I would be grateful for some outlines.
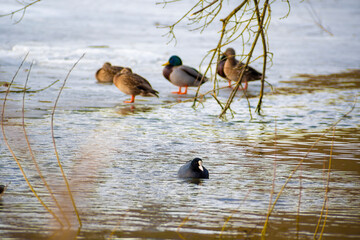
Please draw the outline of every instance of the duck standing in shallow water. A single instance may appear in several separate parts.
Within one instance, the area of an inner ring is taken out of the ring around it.
[[[107,83],[112,83],[113,81],[113,77],[124,68],[120,66],[112,66],[111,63],[107,62],[105,62],[101,68],[96,72],[95,76],[98,81],[98,82]]]
[[[209,80],[195,69],[191,67],[184,65],[182,65],[182,63],[181,59],[177,56],[171,56],[168,61],[167,63],[163,64],[163,66],[165,66],[163,70],[163,76],[173,84],[179,87],[179,91],[177,92],[173,92],[171,93],[180,94],[187,94],[187,88],[190,87],[197,87],[202,84]],[[185,91],[183,93],[182,91],[182,87],[185,87]]]
[[[241,74],[244,69],[245,64],[235,59],[235,51],[233,48],[229,48],[225,51],[224,55],[226,56],[226,60],[224,64],[224,73],[226,77],[228,80],[237,82]],[[260,80],[262,77],[262,73],[259,72],[253,68],[249,66],[245,69],[245,71],[243,77],[243,81],[245,85],[244,89],[246,90],[248,86],[248,82],[251,81]]]
[[[128,95],[131,95],[131,100],[129,101],[124,101],[124,103],[132,103],[135,101],[135,97],[136,95],[147,96],[154,96],[158,97],[158,92],[152,88],[149,82],[144,78],[136,74],[132,73],[132,70],[129,68],[124,68],[118,73],[114,76],[113,81],[115,85],[119,90]]]
[[[207,169],[202,165],[202,160],[199,158],[195,158],[192,160],[188,161],[185,165],[181,166],[178,172],[178,177],[183,178],[203,178],[208,179],[209,177],[209,173]]]

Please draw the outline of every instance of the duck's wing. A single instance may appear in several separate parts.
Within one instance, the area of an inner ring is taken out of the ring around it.
[[[259,72],[252,67],[251,66],[247,66],[245,73],[244,73],[246,77],[247,81],[251,81],[260,80],[262,76],[262,73]],[[245,64],[241,62],[238,62],[237,64],[236,71],[239,76],[244,68]]]
[[[151,85],[146,79],[141,76],[137,74],[132,74],[131,77],[132,80],[138,89],[142,90],[142,91],[145,95],[149,93],[154,95],[158,97],[158,91],[154,90]]]
[[[247,71],[250,76],[250,79],[247,81],[251,81],[260,80],[262,77],[262,73],[259,72],[250,66],[248,66]]]
[[[195,69],[191,67],[184,65],[183,65],[179,67],[179,70],[183,71],[185,73],[191,77],[194,78],[195,81],[199,81],[199,83],[202,79],[202,82],[205,82],[209,80],[205,77]]]

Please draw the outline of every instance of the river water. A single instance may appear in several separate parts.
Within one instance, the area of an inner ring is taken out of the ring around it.
[[[326,239],[360,239],[360,160],[359,102],[346,117],[342,118],[352,107],[359,94],[360,33],[360,1],[308,1],[292,3],[289,17],[282,19],[288,11],[286,3],[276,2],[272,7],[272,21],[269,31],[269,46],[274,55],[267,71],[267,81],[274,87],[273,92],[267,84],[261,116],[255,113],[260,84],[256,82],[249,85],[251,117],[246,99],[239,92],[232,106],[235,116],[227,115],[227,120],[219,119],[221,108],[211,96],[206,96],[204,103],[193,110],[191,101],[196,89],[190,89],[188,95],[178,96],[171,94],[176,88],[163,78],[161,65],[173,54],[179,55],[185,64],[197,67],[208,50],[214,48],[217,42],[220,25],[216,22],[201,34],[184,23],[176,29],[177,44],[167,44],[166,30],[158,26],[174,23],[192,5],[190,1],[177,2],[164,6],[151,1],[65,1],[42,1],[30,7],[20,23],[13,24],[21,15],[0,18],[0,98],[3,103],[7,86],[28,51],[28,56],[15,81],[12,91],[20,90],[23,86],[32,61],[28,87],[38,91],[59,79],[60,81],[44,91],[30,92],[25,95],[25,125],[31,146],[42,174],[46,180],[63,210],[63,215],[57,208],[33,163],[22,129],[22,93],[11,92],[8,97],[4,117],[4,130],[9,143],[35,190],[66,226],[61,229],[59,224],[34,196],[1,136],[0,155],[0,184],[8,184],[8,188],[0,199],[0,236],[5,239],[210,239],[260,239],[265,224],[270,202],[281,192],[267,224],[265,239],[312,239],[319,236],[324,225],[322,237]],[[106,60],[116,65],[129,66],[137,73],[147,78],[160,94],[159,98],[137,97],[135,104],[124,104],[129,98],[112,85],[97,83],[93,74]],[[58,103],[54,117],[54,133],[59,157],[69,182],[82,224],[80,229],[58,165],[51,136],[51,113],[62,83],[71,67],[85,52],[85,55],[71,73]],[[195,157],[202,158],[211,178],[198,182],[189,182],[177,178],[176,173],[181,165]],[[7,0],[2,3],[1,15],[19,7],[15,1]],[[226,88],[219,91],[219,99],[225,102],[232,89]],[[332,35],[321,29],[314,21],[311,8],[315,10],[313,14]],[[204,93],[212,88],[212,83],[205,83],[199,92]],[[255,61],[252,66],[261,70],[261,62]],[[341,118],[334,131],[329,128]],[[67,220],[73,227],[67,228]]]

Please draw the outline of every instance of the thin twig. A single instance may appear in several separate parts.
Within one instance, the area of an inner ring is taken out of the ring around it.
[[[12,79],[8,87],[8,90],[5,95],[2,109],[1,126],[4,141],[7,147],[12,155],[20,170],[22,174],[30,189],[41,204],[56,220],[63,228],[64,225],[60,219],[57,216],[45,203],[40,197],[37,193],[28,179],[26,174],[20,162],[9,144],[5,131],[4,125],[5,111],[7,98],[10,91],[11,86],[15,80],[16,77],[18,73],[25,61],[29,54],[30,53],[27,53],[24,58],[15,74]]]
[[[68,73],[65,79],[61,88],[60,89],[57,97],[54,104],[53,109],[51,116],[51,130],[53,143],[55,154],[57,159],[58,165],[60,169],[65,183],[75,212],[80,226],[81,228],[82,224],[75,202],[75,201],[72,194],[69,183],[66,176],[61,163],[57,149],[56,144],[54,133],[54,116],[57,105],[59,99],[63,89],[64,89],[66,82],[70,74],[75,67],[84,56],[85,52],[75,63],[71,68]]]
[[[41,89],[35,90],[28,90],[31,88],[24,88],[21,90],[11,90],[8,92],[13,93],[35,93],[43,91],[49,88],[59,81],[60,80],[57,80],[53,82],[47,86]],[[8,91],[0,91],[0,93],[3,93]]]
[[[204,11],[204,10],[208,8],[220,0],[214,0],[214,1],[210,3],[210,4],[199,10],[191,14],[191,15],[195,15],[199,13]]]
[[[331,146],[329,158],[329,162],[327,178],[325,192],[324,200],[317,226],[315,230],[314,237],[315,240],[321,221],[322,217],[324,213],[324,209],[326,208],[325,216],[322,228],[320,235],[318,239],[321,240],[323,235],[324,229],[326,225],[326,222],[328,214],[328,194],[329,190],[330,178],[331,168],[333,151],[335,134],[335,127],[334,125],[333,130],[332,142]]]
[[[262,26],[264,19],[264,14],[268,5],[268,0],[265,1],[264,6],[263,16],[261,17],[259,12],[257,0],[254,0],[257,18],[259,25],[259,30],[261,33],[262,42],[263,48],[263,58],[264,58],[262,74],[261,81],[261,87],[259,97],[259,101],[255,111],[259,114],[260,114],[262,102],[263,95],[264,93],[265,73],[266,73],[267,53],[267,47],[266,42],[263,25]]]
[[[237,212],[241,205],[245,202],[251,191],[251,190],[250,188],[242,201],[237,208],[238,209],[233,210],[230,216],[228,216],[223,225],[220,233],[219,238],[222,239],[223,234],[225,230],[227,224],[231,219],[236,212]]]
[[[299,227],[300,221],[300,210],[301,204],[302,188],[302,168],[300,165],[299,172],[299,196],[297,212],[296,223],[297,235],[297,239],[299,239],[299,235],[300,225]]]
[[[277,125],[276,116],[274,121],[275,123],[275,128],[274,145],[274,153],[273,168],[273,172],[272,187],[269,201],[268,212],[271,209],[272,201],[275,190],[275,181],[276,177],[277,159]]]
[[[23,7],[19,9],[14,11],[7,14],[0,15],[0,17],[10,16],[14,16],[17,13],[21,11],[22,11],[22,14],[19,20],[16,21],[15,24],[19,23],[24,17],[25,15],[26,9],[31,6],[37,3],[38,2],[42,1],[41,0],[37,0],[32,2],[28,4],[27,4]]]
[[[69,221],[59,203],[55,197],[52,190],[45,179],[36,160],[34,153],[30,144],[25,126],[25,96],[26,91],[23,91],[22,110],[22,123],[25,140],[26,140],[30,155],[37,171],[42,181],[50,194],[51,197],[60,211],[65,220],[69,227],[71,225]],[[30,74],[33,65],[33,61],[30,65],[27,76],[24,86],[24,89],[26,89]]]
[[[324,27],[322,23],[321,24],[321,20],[318,16],[318,15],[312,5],[309,0],[307,1],[309,8],[307,8],[308,11],[313,20],[317,26],[325,32],[329,34],[330,36],[334,36],[334,34]]]

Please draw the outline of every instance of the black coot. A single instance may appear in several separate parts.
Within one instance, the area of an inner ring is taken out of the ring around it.
[[[199,158],[194,158],[194,159],[189,161],[179,169],[178,173],[178,177],[183,178],[204,178],[208,179],[209,177],[209,173],[207,169],[202,165],[202,160]]]
[[[7,187],[4,185],[0,185],[0,199],[2,195],[5,191]]]

